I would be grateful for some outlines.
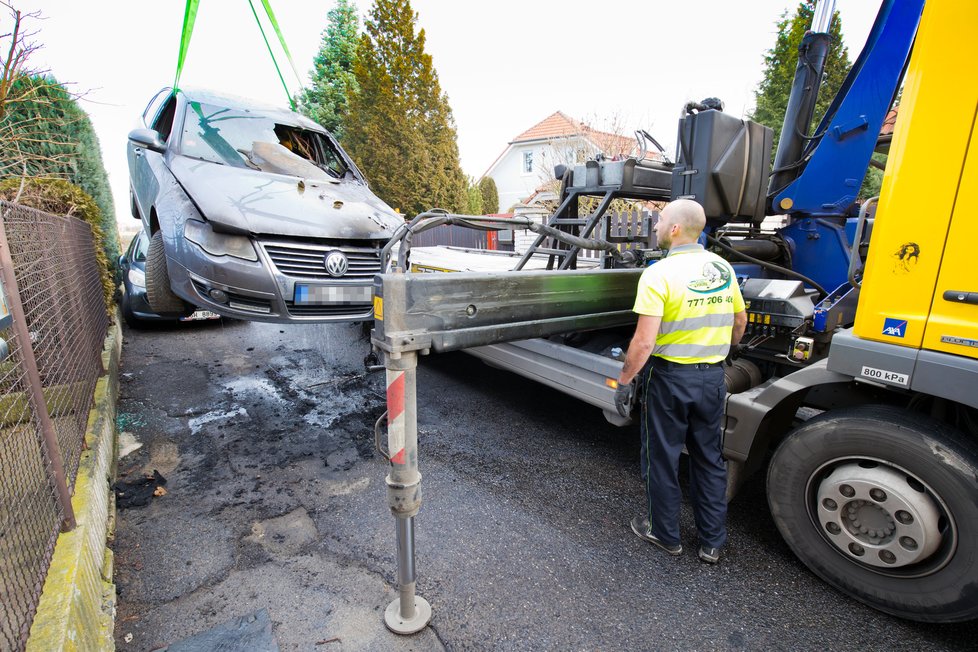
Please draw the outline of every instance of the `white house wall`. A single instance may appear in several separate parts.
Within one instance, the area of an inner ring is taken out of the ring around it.
[[[581,139],[563,140],[555,141],[541,141],[512,144],[487,174],[495,182],[499,197],[499,211],[505,212],[531,195],[544,184],[553,179],[554,166],[558,162],[570,164],[575,161],[577,149],[581,149],[589,155],[593,154],[594,146]],[[523,173],[523,152],[533,152],[533,172]]]
[[[512,145],[504,155],[497,163],[489,174],[496,184],[499,197],[499,210],[506,213],[511,207],[532,194],[541,184],[539,160],[543,153],[543,145],[530,143],[525,145],[521,144]],[[529,173],[523,173],[523,152],[532,152],[534,159],[534,170]]]

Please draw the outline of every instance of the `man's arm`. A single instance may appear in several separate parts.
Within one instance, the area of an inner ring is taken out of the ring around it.
[[[731,345],[737,345],[741,340],[745,332],[747,321],[747,312],[743,310],[734,314],[734,323],[732,329]]]
[[[653,350],[662,319],[661,316],[640,315],[638,321],[635,332],[629,345],[624,365],[618,380],[619,385],[626,385],[632,381],[648,360]],[[744,317],[746,325],[746,312]],[[744,330],[742,326],[741,335]]]

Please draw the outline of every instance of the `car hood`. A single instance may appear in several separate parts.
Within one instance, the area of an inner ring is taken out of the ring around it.
[[[356,239],[389,239],[404,219],[378,198],[363,184],[354,180],[312,179],[265,172],[203,161],[177,155],[169,161],[170,170],[205,218],[219,230],[243,233],[304,237]]]

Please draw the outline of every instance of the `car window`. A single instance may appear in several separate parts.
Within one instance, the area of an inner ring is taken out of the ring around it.
[[[153,123],[152,128],[159,133],[164,143],[168,141],[173,124],[176,108],[176,97],[171,95],[163,108]]]
[[[154,122],[154,119],[158,113],[164,101],[169,97],[170,89],[163,89],[152,98],[144,111],[142,116],[144,125],[149,126]]]
[[[277,147],[286,156],[292,155],[309,162],[333,177],[340,178],[353,174],[350,166],[341,154],[323,134],[293,125],[277,123],[271,118],[249,112],[197,102],[190,102],[187,109],[181,143],[181,150],[184,155],[216,163],[269,171],[281,171],[267,164],[255,151],[268,152],[268,146]]]
[[[139,232],[135,237],[130,249],[129,256],[130,260],[136,262],[145,262],[148,248],[148,241],[143,232]]]

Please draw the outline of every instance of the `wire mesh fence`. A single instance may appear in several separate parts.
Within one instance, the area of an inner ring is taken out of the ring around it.
[[[10,351],[0,362],[0,650],[19,650],[24,648],[59,531],[74,526],[69,498],[76,476],[95,385],[102,372],[101,347],[109,324],[90,226],[81,220],[56,216],[0,201],[0,276],[6,301],[0,308],[0,319],[7,310],[13,319],[0,321],[0,336]]]

